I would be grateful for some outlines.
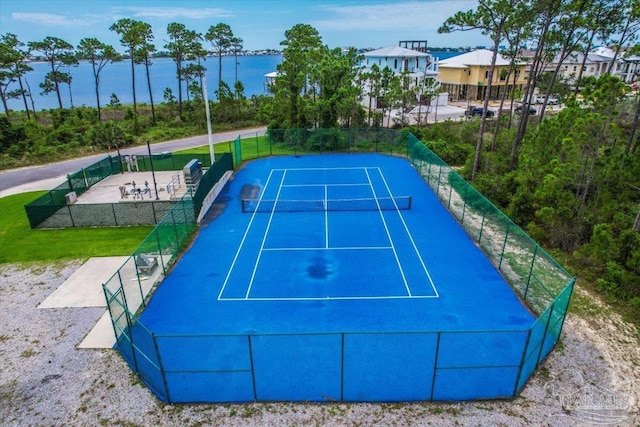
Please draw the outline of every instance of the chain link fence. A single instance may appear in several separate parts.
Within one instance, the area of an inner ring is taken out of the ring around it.
[[[35,200],[25,205],[25,209],[31,228],[65,228],[74,227],[155,225],[169,210],[175,201],[155,200],[121,203],[76,204],[67,198],[70,193],[74,193],[76,197],[80,197],[95,185],[108,177],[125,171],[129,168],[131,156],[109,156],[93,164],[69,175],[64,182]],[[182,169],[191,159],[196,159],[206,168],[211,166],[209,154],[183,154],[161,153],[150,156],[146,155],[135,156],[135,169],[140,172],[152,171],[178,171],[182,174]],[[217,159],[228,159],[220,154]]]
[[[321,334],[171,335],[158,335],[141,323],[138,316],[149,294],[187,243],[194,228],[192,200],[187,198],[174,206],[131,258],[104,286],[119,350],[134,372],[161,400],[169,402],[209,402],[314,399],[307,390],[319,391],[330,400],[344,401],[435,400],[459,400],[515,397],[520,392],[533,372],[559,341],[575,279],[520,228],[410,133],[385,129],[321,129],[317,130],[270,131],[264,135],[239,136],[233,144],[235,165],[252,158],[284,153],[323,152],[377,152],[407,157],[433,191],[502,274],[536,318],[531,328],[522,330],[460,331],[385,332],[365,334],[347,331]],[[151,287],[140,280],[141,253],[157,261],[160,274]],[[300,388],[287,388],[274,392],[276,378],[298,375],[305,378]],[[362,390],[370,372],[383,376],[388,372],[389,387]],[[308,368],[305,348],[321,349],[322,355],[314,354],[312,359],[322,361],[322,366]],[[274,355],[301,355],[285,366],[271,363]],[[408,348],[413,352],[382,357],[378,355]],[[193,357],[197,351],[208,349],[208,358]],[[182,358],[176,356],[176,348],[184,349]],[[184,313],[184,322],[190,322],[189,313]],[[364,360],[361,355],[367,351],[371,358]],[[509,351],[496,352],[498,347]]]

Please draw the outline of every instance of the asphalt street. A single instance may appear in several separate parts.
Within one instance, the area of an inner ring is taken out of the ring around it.
[[[88,166],[105,157],[107,152],[94,155],[37,166],[31,166],[22,168],[0,171],[0,192],[11,188],[30,183],[65,176]],[[151,144],[152,153],[169,152],[208,144],[207,134],[198,136]],[[213,144],[233,140],[239,135],[252,135],[265,133],[266,127],[258,127],[249,129],[237,130],[213,134]],[[148,154],[147,146],[143,145],[120,150],[120,154],[134,154],[139,155]],[[116,152],[107,154],[116,155]]]

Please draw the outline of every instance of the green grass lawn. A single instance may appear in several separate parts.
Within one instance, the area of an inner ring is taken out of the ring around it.
[[[152,230],[154,226],[146,226],[111,228],[77,228],[46,230],[31,229],[23,206],[46,192],[39,191],[26,193],[0,198],[0,263],[65,260],[70,259],[86,259],[96,256],[123,256],[130,255]]]
[[[241,139],[241,148],[242,160],[254,159],[271,155],[296,154],[295,150],[275,144],[270,144],[270,139],[267,134],[262,136],[246,137]],[[230,152],[235,155],[235,146],[234,141],[218,142],[214,146],[215,154],[226,153]],[[209,154],[209,145],[199,146],[175,152],[177,154]]]

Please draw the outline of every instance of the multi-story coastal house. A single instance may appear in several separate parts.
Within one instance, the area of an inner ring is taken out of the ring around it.
[[[484,99],[485,91],[488,81],[493,52],[485,49],[481,49],[449,58],[438,63],[438,77],[442,86],[442,91],[449,93],[449,101],[458,101],[462,100],[477,101]],[[507,81],[510,60],[502,55],[498,54],[493,75],[490,99],[498,99],[505,90],[509,91],[515,86],[521,89],[526,84],[525,63],[518,63]]]
[[[386,47],[366,52],[363,54],[364,58],[361,64],[363,74],[371,71],[374,65],[381,70],[388,68],[396,75],[405,75],[409,77],[412,86],[417,86],[428,79],[432,79],[437,80],[438,72],[438,60],[427,51],[427,41],[408,40],[410,41],[400,41],[398,46]],[[377,98],[373,104],[369,98],[369,83],[365,81],[365,86],[363,104],[368,105],[373,105],[377,108],[382,102]],[[435,104],[435,100],[431,101],[421,100],[423,103],[428,102]],[[415,103],[419,103],[418,98]],[[443,101],[446,102],[446,96]]]

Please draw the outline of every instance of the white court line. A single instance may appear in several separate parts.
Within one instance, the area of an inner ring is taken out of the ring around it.
[[[365,247],[304,247],[294,248],[290,247],[278,248],[264,248],[263,251],[316,251],[345,250],[389,250],[394,249],[390,246],[386,247],[385,246],[377,247],[369,247],[363,246]]]
[[[398,214],[408,236],[416,253],[417,254],[423,269],[435,293],[435,297],[439,297],[439,294],[421,255],[417,247],[410,231],[408,227],[400,210],[396,209],[397,214]],[[392,193],[390,188],[380,168],[377,168],[379,173],[388,192],[395,205],[395,200]]]
[[[379,203],[377,200],[377,195],[371,181],[367,168],[365,168],[365,173],[370,184],[374,199],[376,199],[376,203],[378,206],[379,213],[381,218],[389,240],[392,246],[393,253],[395,258],[403,280],[406,289],[409,296],[413,296],[409,287],[401,264],[396,250],[382,210],[380,208]]]
[[[276,195],[274,204],[264,234],[255,264],[253,269],[248,287],[245,295],[245,299],[248,299],[255,277],[264,246],[266,241],[272,220],[276,210],[277,202],[279,198],[282,188],[282,184],[284,181],[286,176],[287,170],[285,169],[281,179],[280,186],[278,187],[278,191]]]
[[[337,170],[359,170],[366,169],[366,167],[361,166],[359,167],[343,167],[325,168],[321,167],[317,168],[279,168],[273,169],[271,170],[278,171],[315,171],[320,170],[325,171],[330,170],[328,171]]]
[[[369,184],[367,183],[356,183],[344,184],[336,183],[333,183],[329,184],[289,184],[281,186],[283,187],[312,187],[333,186],[338,187],[359,186],[369,186]]]
[[[246,299],[247,298],[223,298],[222,301],[274,301],[302,301],[335,300],[383,300],[406,299],[426,299],[439,298],[433,295],[423,296],[403,296],[391,295],[389,296],[345,296],[307,297],[254,297]]]
[[[257,213],[257,208],[251,216],[251,217],[236,253],[227,274],[220,291],[218,295],[218,300],[220,300],[228,282],[231,274],[233,271],[236,262],[242,249],[255,217]],[[264,194],[264,189],[268,186],[272,176],[274,170],[272,170],[269,175],[266,182],[262,192],[258,200],[258,206]]]

